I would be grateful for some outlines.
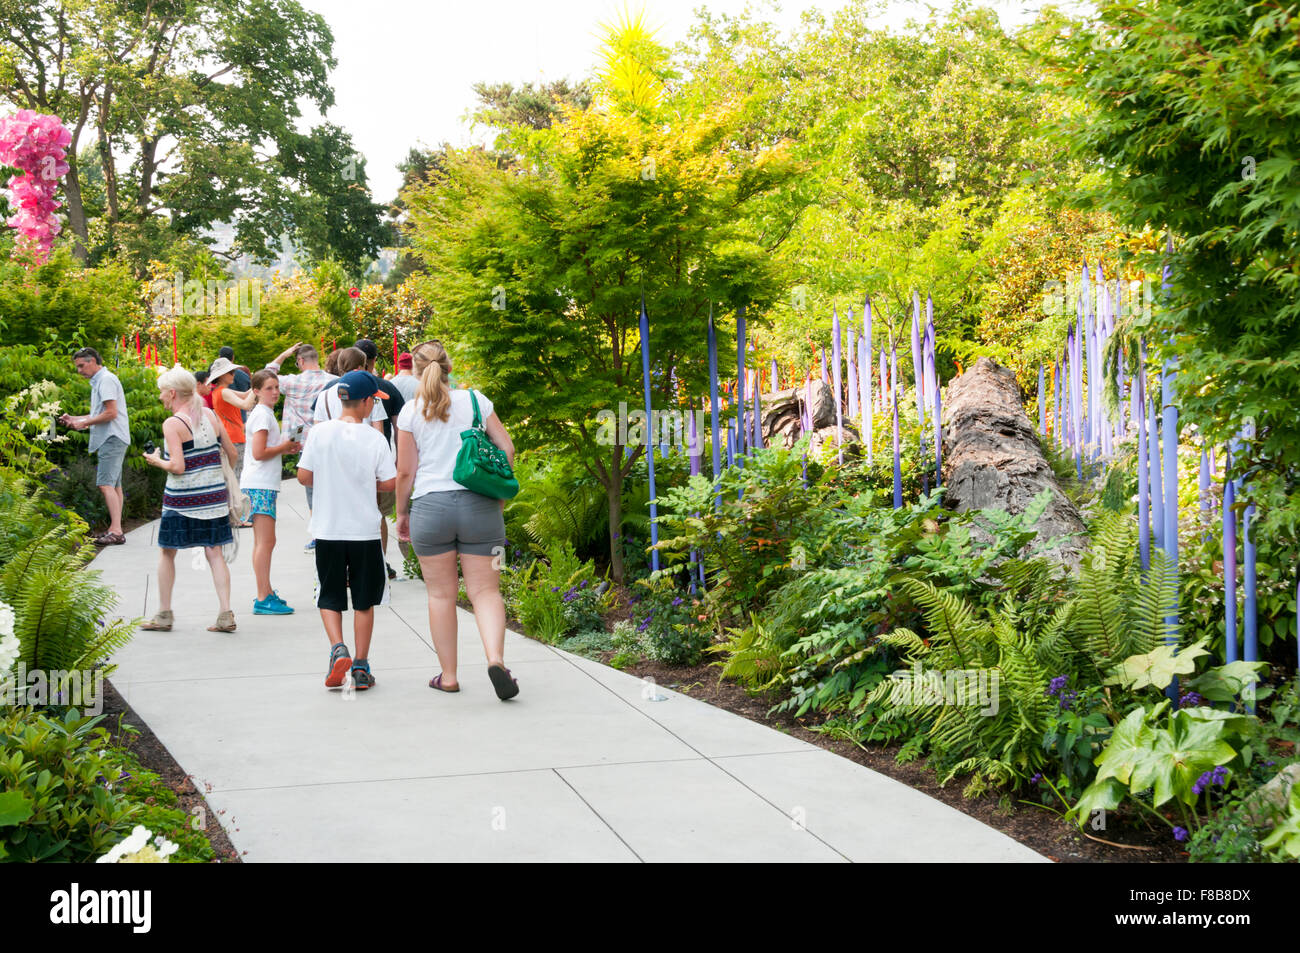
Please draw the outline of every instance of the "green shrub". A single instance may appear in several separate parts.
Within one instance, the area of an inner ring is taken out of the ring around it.
[[[562,539],[551,542],[544,550],[544,558],[529,561],[521,566],[509,566],[502,574],[503,591],[508,604],[529,636],[553,644],[568,635],[585,630],[604,628],[600,610],[605,606],[604,587],[597,584],[591,561],[578,560],[569,541]]]
[[[95,267],[83,267],[74,260],[65,246],[54,251],[46,263],[29,270],[5,257],[0,259],[0,345],[6,348],[14,346],[40,346],[51,351],[62,350],[68,353],[80,346],[94,346],[111,362],[115,342],[128,325],[143,318],[144,310],[138,283],[128,268],[117,263]]]
[[[85,527],[76,517],[48,506],[40,492],[34,492],[28,481],[0,468],[0,505],[6,504],[7,517],[0,525],[0,601],[13,607],[15,618],[14,633],[20,644],[19,658],[31,669],[72,671],[94,667],[129,640],[135,623],[124,621],[107,621],[118,599],[113,589],[98,582],[98,572],[83,569],[91,550],[79,532]]]
[[[526,634],[541,641],[554,644],[568,631],[558,586],[548,586],[549,577],[544,563],[539,559],[518,572],[513,592],[513,609]]]
[[[98,725],[103,716],[81,717],[74,708],[58,718],[16,708],[0,714],[0,840],[0,858],[15,861],[91,862],[128,834],[142,810],[124,793],[122,771],[108,750],[109,734]]]
[[[634,614],[640,647],[644,655],[655,661],[676,665],[696,665],[711,642],[711,630],[697,617],[700,612],[700,601],[681,591],[662,573],[637,582],[640,595]]]
[[[144,769],[134,755],[125,749],[115,748],[110,751],[125,772],[126,778],[123,789],[127,798],[143,807],[135,823],[143,825],[156,835],[161,835],[180,846],[178,852],[170,858],[170,862],[208,862],[215,859],[216,855],[202,825],[196,822],[196,817],[180,809],[178,796],[156,773]]]

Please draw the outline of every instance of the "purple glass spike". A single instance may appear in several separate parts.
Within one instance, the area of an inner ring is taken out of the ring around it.
[[[839,464],[843,465],[842,434],[842,392],[840,343],[840,325],[837,312],[833,305],[832,338],[832,359],[831,384],[836,414],[836,428],[837,458]]]
[[[649,329],[644,297],[642,295],[640,315],[640,329],[643,375],[643,385],[646,420],[646,448],[650,499],[651,561],[652,571],[658,571],[660,567],[659,563],[656,491],[653,452],[653,417],[651,409],[650,368],[650,344]]]
[[[1229,664],[1239,660],[1238,648],[1237,603],[1237,524],[1235,506],[1236,484],[1231,474],[1236,444],[1235,439],[1226,451],[1222,505],[1222,554],[1224,587],[1225,631],[1225,663]]]
[[[894,495],[893,500],[895,510],[902,507],[901,455],[900,452],[899,413],[898,405],[899,396],[896,386],[892,391],[893,428],[894,480]],[[897,351],[891,340],[891,383],[897,381]]]

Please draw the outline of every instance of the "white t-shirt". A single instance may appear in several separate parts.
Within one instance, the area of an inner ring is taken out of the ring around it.
[[[402,375],[400,374],[393,377],[390,381],[397,389],[402,396],[404,401],[408,402],[414,399],[419,385],[419,378],[412,375]]]
[[[461,432],[470,428],[473,421],[473,410],[469,390],[458,389],[450,391],[451,403],[448,421],[425,420],[422,414],[423,401],[419,398],[404,405],[397,419],[397,429],[412,433],[417,446],[418,462],[412,493],[412,499],[431,492],[465,489],[452,479],[456,458],[461,446]],[[476,391],[481,420],[485,423],[494,411],[492,402]]]
[[[342,416],[343,410],[342,405],[337,393],[337,381],[320,393],[316,401],[313,419],[315,423],[333,419],[338,419]],[[389,418],[380,395],[377,391],[374,401],[374,407],[368,420],[372,422],[381,422]]]
[[[397,475],[393,459],[383,435],[368,424],[333,419],[315,425],[310,431],[298,467],[313,473],[313,505],[310,530],[314,538],[328,540],[362,540],[379,539],[381,517],[377,504],[376,482],[390,479]]]
[[[252,452],[253,434],[261,429],[267,431],[266,447],[271,448],[282,442],[280,429],[271,408],[259,402],[250,413],[245,425],[246,445],[243,468],[240,480],[240,489],[279,490],[282,482],[282,458],[279,454],[260,461],[255,459]]]

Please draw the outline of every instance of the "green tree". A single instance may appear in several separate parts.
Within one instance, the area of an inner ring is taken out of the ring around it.
[[[273,259],[284,231],[301,231],[301,243],[315,249],[324,243],[345,262],[380,244],[378,213],[356,197],[365,176],[349,180],[342,174],[351,146],[346,136],[330,126],[303,136],[294,129],[302,99],[324,111],[334,102],[327,72],[333,67],[332,36],[323,18],[291,0],[0,0],[0,101],[59,116],[73,135],[64,190],[74,253],[84,261],[108,255],[128,257],[139,270],[178,236],[196,236],[215,223],[235,222],[240,251],[264,260]],[[88,159],[97,167],[91,195],[82,196]]]
[[[1159,356],[1178,359],[1177,401],[1182,414],[1215,443],[1230,439],[1249,418],[1257,421],[1259,432],[1245,463],[1267,480],[1256,480],[1257,497],[1276,493],[1264,516],[1294,534],[1300,525],[1300,510],[1292,486],[1300,466],[1300,181],[1300,15],[1297,6],[1215,0],[1104,0],[1094,20],[1079,24],[1045,56],[1067,91],[1081,104],[1064,126],[1076,155],[1092,160],[1098,172],[1078,198],[1085,206],[1103,208],[1129,228],[1173,233],[1174,250],[1145,255],[1148,273],[1158,274],[1165,263],[1171,268],[1169,296],[1149,314],[1135,321]]]
[[[1079,174],[1058,148],[1035,133],[1060,107],[1058,93],[1035,79],[1043,67],[1025,54],[1036,33],[1007,34],[992,10],[962,4],[894,33],[876,25],[881,3],[854,0],[829,17],[811,11],[790,40],[752,16],[732,17],[702,13],[681,55],[687,77],[676,98],[684,110],[731,99],[742,103],[741,141],[758,145],[789,138],[808,170],[796,187],[761,199],[755,208],[768,229],[790,231],[779,252],[793,286],[803,291],[774,312],[776,331],[766,343],[781,361],[807,366],[809,337],[826,344],[831,306],[861,308],[863,293],[871,292],[881,344],[891,324],[897,333],[909,326],[913,290],[933,294],[943,376],[953,373],[952,358],[966,359],[1005,347],[1016,353],[1018,342],[982,340],[978,328],[987,311],[986,292],[1008,280],[993,267],[1022,259],[1006,252],[1015,236],[999,222],[1051,229],[1058,218],[1044,198],[1062,182],[1072,182]]]
[[[609,508],[611,569],[616,580],[624,577],[620,532],[623,482],[644,449],[597,425],[598,412],[641,404],[638,310],[643,293],[649,310],[656,410],[680,407],[668,379],[674,369],[685,395],[706,392],[706,321],[711,304],[717,316],[746,304],[761,311],[779,290],[770,249],[742,216],[750,201],[785,182],[793,168],[784,149],[743,149],[733,146],[736,112],[720,106],[692,115],[672,114],[656,105],[664,95],[637,84],[602,87],[591,110],[564,109],[561,120],[546,128],[512,126],[497,147],[521,157],[515,169],[503,170],[487,155],[450,151],[445,181],[409,193],[413,246],[430,266],[425,289],[450,337],[460,373],[488,391],[524,447],[560,444],[570,449],[605,490]],[[635,49],[648,49],[643,35]]]
[[[560,119],[562,108],[566,105],[582,109],[588,108],[592,101],[592,91],[584,81],[572,85],[566,78],[543,84],[523,83],[518,86],[510,83],[475,83],[472,89],[482,105],[476,114],[476,122],[503,128],[525,126],[535,129],[549,128]]]

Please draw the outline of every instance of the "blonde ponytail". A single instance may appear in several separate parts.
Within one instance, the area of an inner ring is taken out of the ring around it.
[[[440,341],[429,341],[418,345],[412,352],[413,368],[420,380],[417,393],[422,403],[421,412],[426,421],[440,420],[444,422],[449,419],[451,402],[449,377],[452,367],[450,358]]]

